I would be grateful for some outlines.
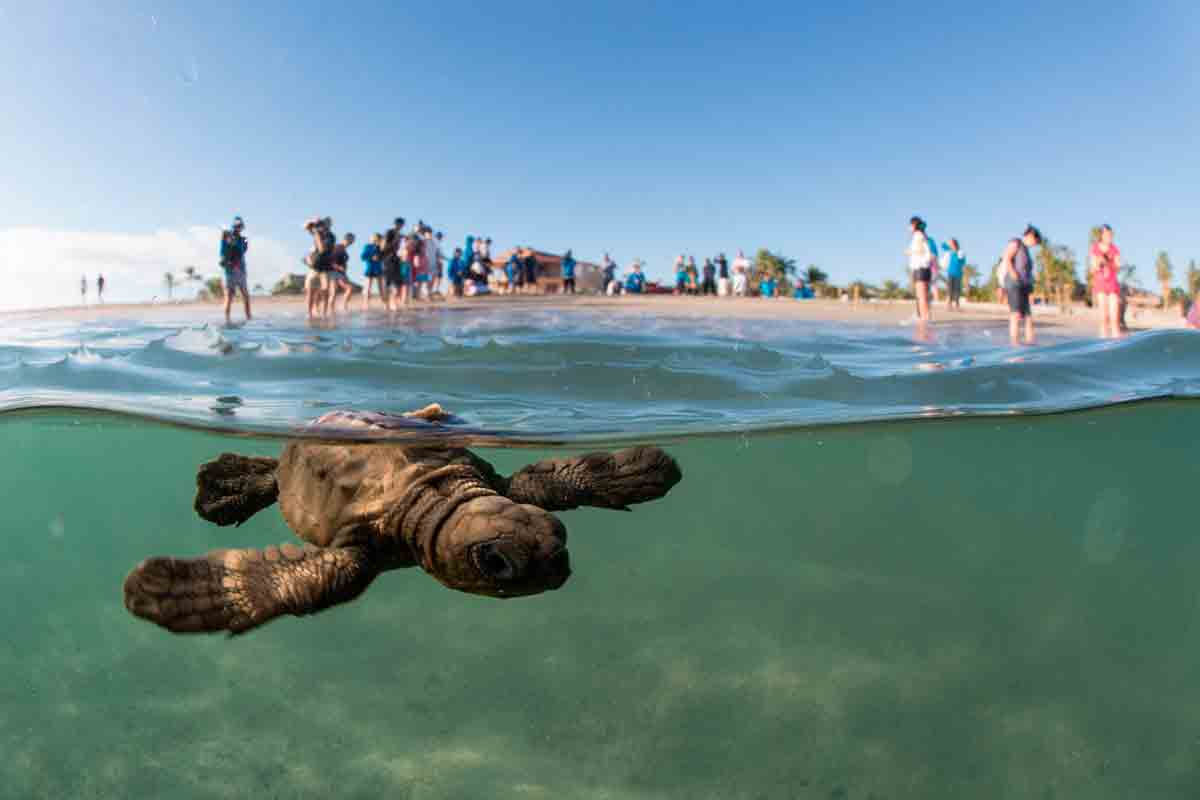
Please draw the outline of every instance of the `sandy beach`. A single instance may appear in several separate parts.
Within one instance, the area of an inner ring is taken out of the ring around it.
[[[652,295],[612,297],[593,295],[534,295],[508,296],[491,295],[476,298],[417,303],[397,316],[423,313],[431,308],[468,312],[474,309],[494,310],[500,305],[517,313],[531,309],[610,311],[679,318],[716,317],[755,320],[802,320],[886,325],[891,326],[915,320],[913,301],[873,301],[856,304],[832,300],[807,300],[747,298],[723,298]],[[10,322],[23,318],[76,320],[101,319],[154,319],[182,314],[198,318],[209,316],[218,323],[223,315],[220,303],[182,300],[175,302],[91,305],[2,312],[0,318]],[[1078,304],[1062,312],[1057,306],[1033,306],[1036,325],[1060,335],[1095,336],[1099,325],[1098,312]],[[949,312],[940,303],[934,307],[934,326],[974,323],[1002,323],[1008,319],[1007,307],[999,303],[963,303],[963,311]],[[1163,310],[1131,307],[1126,317],[1131,331],[1186,327],[1177,309]],[[283,315],[293,316],[305,313],[303,297],[254,297],[255,317],[267,319]],[[361,311],[354,301],[350,315],[339,314],[340,321],[361,319]],[[381,304],[372,305],[371,318],[387,318]],[[234,321],[240,320],[240,312],[235,308]]]

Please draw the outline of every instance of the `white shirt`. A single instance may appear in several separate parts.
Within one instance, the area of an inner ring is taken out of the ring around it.
[[[750,265],[749,259],[742,255],[740,255],[733,261],[733,269],[737,272],[745,272],[749,269]]]
[[[925,234],[920,231],[914,231],[910,246],[906,252],[909,257],[909,267],[911,271],[915,271],[928,268],[930,266],[931,254],[929,247],[928,240]]]

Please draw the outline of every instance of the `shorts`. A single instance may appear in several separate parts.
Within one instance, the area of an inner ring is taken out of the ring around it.
[[[730,295],[730,279],[727,277],[721,277],[718,281],[718,295],[723,297]]]
[[[372,278],[381,278],[383,274],[382,266],[377,263],[371,263],[365,268],[364,276],[369,279]]]
[[[224,269],[226,291],[231,291],[240,290],[244,293],[248,294],[245,268],[237,267],[233,267]],[[102,292],[102,289],[97,290]]]
[[[1009,280],[1005,282],[1005,286],[1010,312],[1017,314],[1022,317],[1027,317],[1031,315],[1030,297],[1032,293],[1032,287],[1021,283]]]
[[[430,276],[426,273],[422,272],[417,274],[414,279],[415,282],[420,283],[425,283],[431,280]]]
[[[329,289],[329,276],[327,272],[310,268],[306,277],[304,286],[306,290],[314,289],[325,290]]]
[[[911,271],[914,282],[919,282],[930,283],[932,280],[932,269],[927,267]]]

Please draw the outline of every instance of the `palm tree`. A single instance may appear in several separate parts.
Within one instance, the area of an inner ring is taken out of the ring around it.
[[[815,265],[810,264],[806,269],[804,273],[804,277],[807,283],[811,285],[822,284],[828,280],[828,274]]]
[[[176,281],[174,274],[170,272],[166,272],[164,276],[164,282],[167,290],[169,302],[173,296],[173,289]]]
[[[1164,310],[1168,307],[1170,300],[1170,285],[1173,274],[1173,268],[1170,262],[1168,254],[1164,251],[1160,251],[1157,256],[1156,261],[1156,274],[1162,289],[1162,302]]]
[[[1200,292],[1200,269],[1194,260],[1190,260],[1187,273],[1187,282],[1189,294],[1193,296]]]

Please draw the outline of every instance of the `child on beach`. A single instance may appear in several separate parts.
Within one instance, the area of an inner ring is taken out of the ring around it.
[[[745,257],[744,252],[739,250],[738,255],[733,264],[733,269],[732,290],[734,295],[740,297],[746,296],[748,288],[748,273],[750,266],[749,260]]]
[[[348,276],[348,268],[350,248],[356,240],[353,233],[347,233],[342,242],[336,243],[333,254],[333,265],[330,274],[329,288],[327,294],[325,316],[330,316],[337,311],[337,300],[339,295],[344,295],[342,312],[348,313],[348,308],[352,291],[352,286]]]
[[[464,282],[467,268],[464,262],[462,248],[456,248],[454,252],[448,268],[448,277],[452,286],[453,295],[457,298],[462,298],[464,294]]]

